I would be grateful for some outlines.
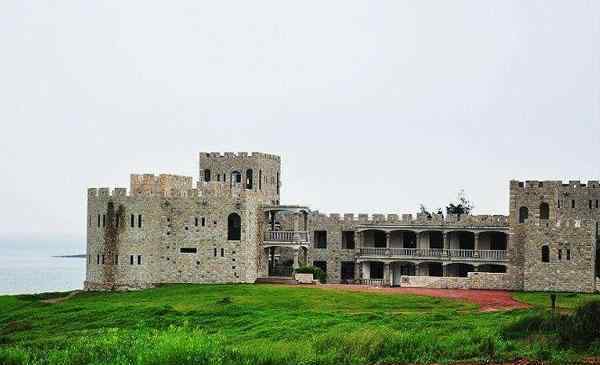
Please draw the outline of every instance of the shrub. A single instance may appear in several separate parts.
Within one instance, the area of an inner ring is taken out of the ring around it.
[[[299,268],[295,270],[296,273],[313,274],[313,277],[318,280],[322,283],[325,283],[327,279],[326,273],[319,268],[318,267],[310,266],[305,266]]]
[[[522,317],[517,321],[504,328],[504,334],[510,337],[516,338],[529,336],[533,334],[548,334],[554,336],[559,340],[562,345],[585,348],[589,348],[594,343],[600,341],[600,301],[596,301],[587,303],[581,306],[572,315],[566,315],[546,313],[538,313]]]

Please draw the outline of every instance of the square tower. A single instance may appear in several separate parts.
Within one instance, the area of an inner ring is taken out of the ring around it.
[[[280,157],[275,155],[255,152],[250,153],[242,152],[237,153],[227,152],[223,154],[216,152],[200,152],[199,157],[199,190],[204,186],[214,184],[219,185],[226,190],[239,190],[256,196],[259,201],[265,204],[278,205],[280,201],[281,177],[281,168]]]

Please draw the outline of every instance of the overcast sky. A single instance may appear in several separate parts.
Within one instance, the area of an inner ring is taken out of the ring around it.
[[[475,203],[477,214],[507,214],[509,179],[600,179],[600,1],[479,1],[281,1],[42,1],[4,0],[0,2],[0,202],[0,235],[85,237],[87,187],[128,186],[130,173],[171,173],[198,176],[198,151],[262,151],[281,155],[283,163],[283,203],[304,203],[324,213],[415,213],[420,203],[432,208],[444,206],[462,188]]]

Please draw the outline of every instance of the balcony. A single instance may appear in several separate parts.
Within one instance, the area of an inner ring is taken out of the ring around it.
[[[267,246],[288,245],[292,245],[307,246],[310,244],[309,233],[308,231],[268,231],[265,232],[263,244]]]
[[[453,249],[412,248],[384,248],[362,247],[359,252],[360,256],[378,258],[397,258],[420,259],[429,259],[447,261],[489,261],[498,262],[507,261],[506,254],[506,250],[475,250]]]

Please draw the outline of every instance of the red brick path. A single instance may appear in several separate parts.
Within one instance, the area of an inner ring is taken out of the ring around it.
[[[377,288],[359,285],[326,284],[318,287],[325,289],[341,290],[365,292],[393,294],[409,294],[452,299],[465,301],[479,305],[481,311],[485,312],[490,311],[494,311],[509,310],[529,307],[528,305],[517,301],[513,299],[510,292],[493,290],[472,290],[450,289],[405,288]]]

